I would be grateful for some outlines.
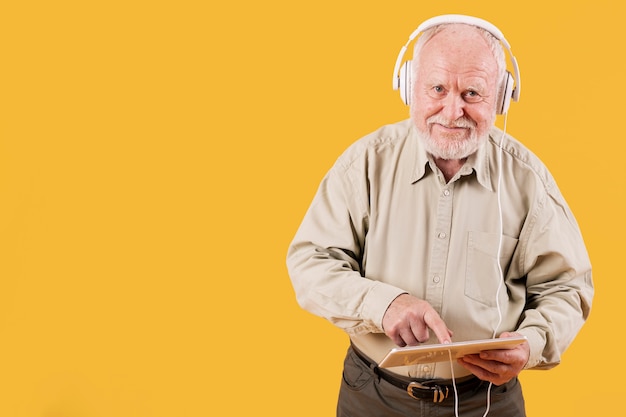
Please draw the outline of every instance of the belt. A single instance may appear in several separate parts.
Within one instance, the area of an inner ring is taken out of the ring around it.
[[[358,358],[378,375],[378,377],[399,388],[407,392],[407,394],[413,398],[422,400],[427,399],[431,399],[436,403],[443,402],[448,396],[451,391],[454,392],[455,386],[458,395],[477,389],[483,382],[483,381],[472,375],[455,381],[451,380],[434,379],[432,380],[414,379],[393,374],[378,367],[376,363],[374,362],[361,352],[352,343],[351,347]]]

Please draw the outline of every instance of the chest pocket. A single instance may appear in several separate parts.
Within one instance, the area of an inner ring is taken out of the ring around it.
[[[468,232],[466,273],[465,284],[465,295],[470,298],[487,306],[492,307],[496,306],[496,297],[499,283],[503,279],[500,273],[496,259],[500,242],[500,236],[495,233],[473,232]],[[518,241],[517,239],[502,235],[500,255],[500,263],[503,275],[505,277]],[[507,290],[502,287],[499,292]]]

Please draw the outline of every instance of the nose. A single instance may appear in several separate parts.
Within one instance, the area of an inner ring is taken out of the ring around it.
[[[453,121],[458,119],[464,115],[465,102],[461,96],[456,94],[448,94],[445,99],[443,103],[443,107],[440,113],[448,120]]]

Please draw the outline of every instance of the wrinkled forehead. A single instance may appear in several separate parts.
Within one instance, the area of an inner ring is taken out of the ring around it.
[[[443,71],[447,70],[462,73],[474,71],[483,72],[489,77],[497,75],[498,69],[497,61],[489,44],[479,28],[463,24],[453,24],[444,26],[424,43],[420,51],[419,66],[422,70],[432,70],[433,67]]]

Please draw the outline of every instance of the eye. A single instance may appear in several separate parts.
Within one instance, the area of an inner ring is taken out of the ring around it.
[[[445,96],[446,92],[445,88],[441,85],[432,85],[427,91],[428,96],[429,96],[434,99],[439,99]]]
[[[477,102],[482,100],[482,98],[479,93],[473,90],[467,90],[464,94],[464,99],[468,102],[472,103]]]

